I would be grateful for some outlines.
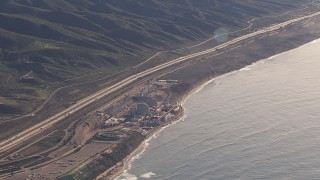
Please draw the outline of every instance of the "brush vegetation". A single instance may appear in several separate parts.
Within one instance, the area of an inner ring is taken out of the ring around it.
[[[212,36],[216,30],[222,27],[227,30],[239,29],[248,25],[248,21],[253,18],[280,13],[299,7],[307,1],[299,0],[274,0],[264,1],[250,0],[161,0],[53,0],[0,0],[0,116],[25,114],[33,110],[42,103],[56,89],[66,85],[65,81],[86,75],[99,72],[107,75],[135,65],[143,61],[158,51],[177,48],[189,43],[197,42]]]

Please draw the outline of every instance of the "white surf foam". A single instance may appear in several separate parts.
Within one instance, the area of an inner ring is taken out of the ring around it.
[[[133,162],[136,160],[141,158],[142,154],[144,154],[147,149],[149,146],[149,142],[153,139],[157,138],[162,131],[167,128],[179,122],[184,120],[186,118],[186,114],[184,114],[180,119],[166,126],[162,127],[156,132],[154,134],[144,141],[142,143],[132,154],[131,157],[129,157],[127,162],[125,162],[124,170],[122,174],[116,177],[115,180],[135,180],[133,179],[124,179],[128,177],[131,178],[136,177],[135,175],[131,174],[128,173],[128,172],[132,167]]]
[[[318,39],[311,42],[313,44],[320,43],[320,39]]]
[[[276,58],[280,56],[281,55],[283,54],[278,54],[273,56],[272,56],[268,58],[267,59],[267,60],[271,60]]]
[[[251,67],[246,66],[248,67],[245,67],[239,70],[242,71],[248,71],[253,70],[249,68]]]
[[[149,179],[153,177],[154,176],[156,176],[156,174],[152,172],[147,172],[149,173],[142,174],[140,177],[142,178]]]
[[[123,172],[120,176],[116,177],[116,180],[134,180],[138,179],[138,177],[132,174],[127,173],[132,167],[133,162],[138,159],[140,159],[142,154],[145,152],[149,145],[149,143],[152,139],[157,138],[162,131],[167,128],[181,121],[183,121],[187,118],[187,113],[184,113],[184,116],[179,119],[178,121],[174,121],[174,122],[168,125],[163,127],[157,132],[147,139],[141,144],[139,148],[138,147],[134,153],[133,151],[133,156],[129,158],[128,162],[126,164]],[[295,50],[303,47],[311,43],[319,43],[320,39],[318,39],[313,41],[296,48],[270,57],[266,59],[262,59],[258,61],[239,70],[232,71],[228,73],[223,74],[212,79],[208,81],[203,84],[198,88],[187,96],[182,103],[183,108],[190,96],[194,94],[199,92],[205,87],[209,84],[215,81],[220,80],[226,77],[237,73],[243,71],[252,70],[252,67],[261,64],[265,63],[265,61],[271,60]],[[221,81],[218,81],[217,85],[221,83]],[[123,178],[127,178],[127,179],[123,179]]]
[[[311,44],[315,44],[320,42],[320,39],[317,39],[315,40],[305,44],[293,49],[287,51],[282,53],[280,53],[276,55],[270,57],[265,60],[269,60],[274,59],[278,57],[289,53],[298,50],[296,49],[300,49]]]
[[[115,179],[118,180],[138,180],[138,177],[132,174],[130,174],[126,172],[125,172],[120,176]]]

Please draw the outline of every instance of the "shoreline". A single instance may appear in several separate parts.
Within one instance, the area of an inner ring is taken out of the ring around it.
[[[99,171],[90,171],[91,179],[100,178],[96,176],[102,173],[106,173],[104,178],[111,179],[117,177],[123,173],[127,173],[132,170],[133,164],[138,159],[145,153],[151,151],[149,146],[152,139],[166,134],[161,134],[166,129],[186,119],[190,111],[186,108],[189,99],[198,92],[202,92],[206,90],[205,88],[212,88],[231,77],[228,75],[237,75],[236,73],[258,68],[252,66],[264,64],[265,61],[276,58],[281,55],[302,47],[315,41],[319,41],[320,39],[311,40],[317,36],[320,37],[320,33],[314,31],[315,27],[319,28],[320,26],[308,21],[306,22],[303,21],[289,26],[288,28],[259,36],[253,40],[244,41],[236,45],[218,50],[222,53],[212,53],[205,57],[200,57],[191,61],[179,70],[175,70],[165,75],[164,79],[170,79],[179,81],[182,85],[172,89],[168,88],[166,92],[174,95],[170,102],[174,103],[181,108],[172,116],[171,120],[154,127],[149,133],[142,134],[142,136],[133,136],[134,138],[120,145],[127,145],[130,147],[122,146],[122,148],[116,148],[109,161],[106,168],[98,165],[104,165],[103,163],[93,166],[87,166],[99,169]],[[97,163],[98,157],[88,164]],[[101,152],[102,157],[110,152]],[[301,34],[300,26],[306,32]],[[175,75],[179,74],[186,77],[182,78]],[[234,56],[243,53],[244,57],[238,56]],[[247,60],[240,59],[248,56]],[[298,37],[292,38],[294,33]],[[111,177],[108,176],[113,173],[116,174]],[[289,42],[282,41],[287,38]],[[319,17],[315,20],[319,23]],[[261,44],[266,45],[260,48]],[[192,68],[192,72],[187,70]],[[107,157],[102,160],[108,160]],[[307,29],[311,26],[311,30]],[[113,158],[116,157],[117,162]]]
[[[256,69],[250,67],[260,64],[267,60],[271,59],[312,42],[320,40],[319,25],[320,19],[318,18],[310,22],[300,22],[289,27],[270,34],[262,35],[257,38],[244,41],[234,47],[232,46],[228,48],[222,49],[217,53],[208,54],[207,56],[203,56],[183,65],[182,67],[154,77],[154,81],[161,80],[172,80],[178,82],[174,85],[172,84],[162,89],[166,102],[176,107],[181,107],[171,117],[170,121],[165,121],[158,126],[156,126],[146,133],[139,131],[130,131],[129,136],[122,141],[119,141],[118,145],[111,149],[107,149],[99,154],[81,169],[74,172],[67,172],[60,176],[59,179],[78,179],[80,176],[92,179],[114,179],[118,176],[118,179],[136,178],[137,175],[129,174],[134,167],[133,164],[135,160],[140,158],[146,151],[152,139],[158,137],[168,127],[182,121],[187,117],[189,113],[186,105],[191,96],[203,90],[208,84],[212,87],[224,82],[223,78],[241,71]],[[136,92],[143,90],[144,86],[137,86]],[[28,175],[28,172],[22,172],[21,175]],[[137,176],[146,177],[144,174]],[[147,175],[153,174],[150,171]],[[181,114],[182,110],[185,114]]]
[[[151,133],[146,136],[144,140],[140,143],[138,147],[120,162],[111,168],[107,170],[95,178],[95,179],[99,180],[100,179],[116,179],[127,172],[127,171],[131,169],[132,165],[132,164],[135,160],[140,158],[142,154],[146,151],[149,146],[149,142],[153,139],[158,137],[162,131],[169,127],[176,124],[181,121],[182,121],[186,118],[185,109],[179,102],[179,106],[181,107],[181,111],[178,116],[173,118],[174,119],[167,123],[165,123],[152,131]],[[112,173],[109,176],[108,173]]]
[[[251,70],[250,67],[258,65],[267,61],[272,60],[278,57],[286,54],[313,43],[319,42],[320,38],[313,40],[302,45],[296,47],[287,51],[272,55],[270,57],[258,60],[240,69],[234,70],[220,75],[212,78],[202,83],[194,88],[189,92],[181,96],[181,101],[178,102],[178,104],[182,109],[181,113],[176,119],[171,121],[170,123],[164,124],[160,127],[155,130],[144,140],[142,142],[134,151],[119,164],[116,165],[102,174],[95,179],[117,179],[122,176],[131,175],[127,173],[131,168],[135,160],[139,159],[145,152],[149,146],[150,141],[155,138],[157,138],[160,134],[162,132],[167,128],[180,122],[187,118],[187,110],[185,105],[190,97],[204,89],[205,87],[215,81],[237,73],[243,71],[247,70]],[[111,172],[114,171],[111,176],[108,177],[107,173]]]

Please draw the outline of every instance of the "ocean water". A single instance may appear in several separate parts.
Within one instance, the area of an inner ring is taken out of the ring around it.
[[[229,75],[214,80],[198,92],[189,97],[185,104],[187,118],[163,130],[157,137],[152,139],[142,155],[136,157],[125,173],[119,179],[196,180],[227,179],[320,179],[320,41],[318,40],[291,51],[261,61]]]

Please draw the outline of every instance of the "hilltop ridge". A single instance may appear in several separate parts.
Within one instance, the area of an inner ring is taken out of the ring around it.
[[[211,37],[218,28],[222,27],[228,30],[240,29],[248,25],[248,21],[257,17],[282,13],[301,6],[305,1],[293,0],[288,3],[284,0],[257,1],[249,0],[238,1],[232,0],[221,1],[217,0],[180,0],[176,1],[140,0],[136,1],[128,0],[119,1],[115,0],[106,1],[98,0],[3,0],[0,4],[0,20],[1,24],[0,31],[0,84],[0,115],[17,114],[24,114],[33,110],[38,106],[56,89],[65,85],[63,81],[96,72],[101,72],[106,75],[114,73],[131,66],[138,64],[159,51],[183,47],[184,44],[196,42]],[[62,83],[56,85],[57,81]]]

